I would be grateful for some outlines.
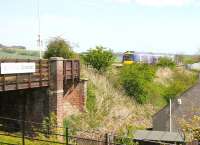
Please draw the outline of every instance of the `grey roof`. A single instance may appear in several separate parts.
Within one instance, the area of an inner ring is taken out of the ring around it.
[[[179,133],[173,132],[157,131],[140,130],[139,130],[135,131],[134,139],[135,138],[137,140],[142,140],[157,141],[173,142],[184,142],[184,140]]]
[[[200,81],[197,81],[197,82],[193,84],[193,85],[188,88],[183,92],[174,98],[182,97],[185,93],[186,93],[190,91],[195,87],[199,85],[200,85]],[[154,114],[153,115],[152,117],[154,118],[155,117],[159,114],[163,112],[162,111],[168,108],[169,108],[169,104],[166,105],[159,111]],[[172,104],[173,104],[176,99],[174,100],[172,100]]]

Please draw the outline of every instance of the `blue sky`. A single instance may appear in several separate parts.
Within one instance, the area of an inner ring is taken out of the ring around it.
[[[49,39],[56,36],[60,36],[71,42],[75,51],[85,51],[89,48],[93,47],[97,45],[102,45],[111,49],[117,52],[123,52],[127,50],[153,52],[178,53],[182,53],[193,54],[197,52],[200,47],[200,0],[39,0],[40,5],[41,27],[41,33],[44,49]],[[23,45],[30,49],[37,49],[37,42],[36,44],[38,30],[37,15],[37,0],[0,0],[1,4],[0,21],[0,43],[7,45]]]

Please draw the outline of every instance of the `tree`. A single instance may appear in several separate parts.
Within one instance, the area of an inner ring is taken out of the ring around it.
[[[88,52],[84,55],[83,56],[84,61],[85,63],[90,65],[94,68],[100,72],[106,71],[109,66],[113,63],[114,59],[114,57],[111,50],[108,50],[104,47],[100,46],[96,46],[96,48],[88,50]]]
[[[69,42],[64,40],[63,38],[57,37],[49,41],[48,45],[47,46],[47,50],[44,55],[44,58],[57,57],[62,57],[66,59],[72,58],[74,57],[74,53],[72,49],[72,47],[71,47]]]

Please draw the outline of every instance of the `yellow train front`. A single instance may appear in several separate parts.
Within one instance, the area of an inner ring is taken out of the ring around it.
[[[134,62],[134,52],[132,51],[128,51],[124,53],[123,56],[122,63],[125,64],[133,64]]]

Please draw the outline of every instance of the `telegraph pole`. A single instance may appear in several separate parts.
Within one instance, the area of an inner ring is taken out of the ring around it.
[[[40,28],[41,30],[40,25],[40,11],[39,0],[37,0],[37,12],[38,26],[38,36],[37,45],[39,50],[40,60],[42,58],[42,54],[41,45],[41,41]]]
[[[172,102],[170,97],[170,115],[169,113],[170,119],[170,132],[172,132]]]

